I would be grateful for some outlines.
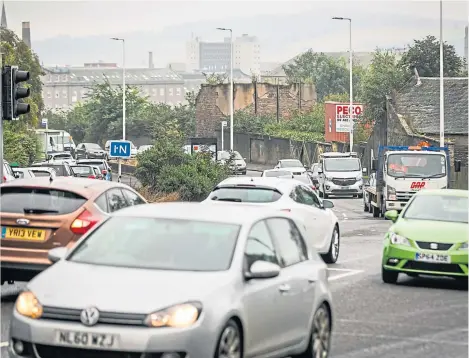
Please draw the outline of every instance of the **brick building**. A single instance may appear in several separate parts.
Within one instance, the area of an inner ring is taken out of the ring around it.
[[[308,84],[297,85],[297,84],[279,86],[263,83],[236,83],[234,86],[234,111],[243,109],[257,115],[276,114],[279,120],[288,117],[292,110],[299,109],[307,109],[312,107],[316,102],[316,93],[314,85]],[[216,137],[216,131],[220,129],[221,123],[230,113],[229,97],[230,97],[230,84],[211,85],[203,84],[196,100],[196,137]]]

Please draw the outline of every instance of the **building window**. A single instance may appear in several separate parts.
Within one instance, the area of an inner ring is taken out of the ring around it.
[[[158,89],[154,88],[152,90],[152,95],[155,96],[157,95],[157,90]]]
[[[173,96],[173,88],[169,88],[168,93],[169,96]]]
[[[55,77],[55,82],[59,82],[60,81],[60,77],[61,76],[57,75]]]
[[[65,89],[62,93],[63,98],[67,98],[67,92]]]
[[[181,95],[181,88],[176,88],[176,95],[179,96]]]
[[[164,96],[165,94],[165,89],[164,88],[160,88],[160,96]]]
[[[60,96],[59,92],[57,90],[55,93],[55,97],[57,100]]]

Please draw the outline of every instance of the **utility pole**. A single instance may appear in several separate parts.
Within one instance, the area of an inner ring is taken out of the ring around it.
[[[440,147],[444,147],[445,145],[444,129],[445,123],[444,93],[444,54],[443,31],[443,2],[444,1],[440,0]]]

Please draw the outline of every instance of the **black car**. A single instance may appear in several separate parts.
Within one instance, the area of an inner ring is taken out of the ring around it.
[[[98,166],[101,171],[102,174],[106,180],[112,181],[112,170],[106,160],[102,159],[79,159],[81,160],[77,160],[77,165],[83,165]]]
[[[107,159],[108,157],[107,152],[101,148],[98,144],[94,143],[81,143],[77,146],[76,151],[76,159],[84,159],[82,158],[89,159]]]

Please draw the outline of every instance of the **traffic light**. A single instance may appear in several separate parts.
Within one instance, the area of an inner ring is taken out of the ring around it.
[[[22,102],[21,99],[29,97],[30,93],[29,88],[21,87],[21,83],[29,80],[30,76],[29,72],[19,70],[17,66],[5,66],[2,72],[2,97],[3,119],[6,120],[11,120],[16,119],[21,115],[29,113],[30,109],[30,105]]]

